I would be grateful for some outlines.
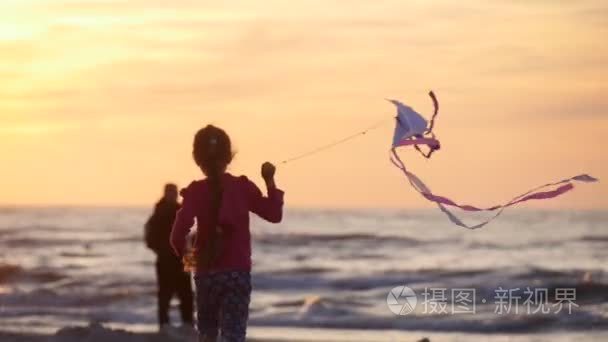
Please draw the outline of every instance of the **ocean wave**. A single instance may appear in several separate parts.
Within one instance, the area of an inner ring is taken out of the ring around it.
[[[325,305],[312,304],[313,308],[302,314],[298,311],[287,313],[283,311],[256,315],[250,319],[250,325],[257,326],[311,327],[320,328],[384,330],[411,330],[451,332],[484,333],[528,333],[547,330],[556,328],[577,331],[586,331],[590,329],[608,329],[608,319],[598,314],[583,312],[569,314],[551,315],[504,315],[480,314],[476,320],[467,315],[419,315],[397,316],[392,317],[372,315],[347,308],[338,308]]]
[[[344,277],[331,281],[330,285],[335,288],[354,290],[369,290],[377,288],[384,288],[398,284],[407,284],[411,286],[416,284],[423,283],[427,284],[432,283],[447,287],[453,284],[455,280],[461,279],[470,283],[475,276],[482,276],[491,278],[496,276],[496,270],[488,269],[454,269],[432,268],[424,269],[389,269],[370,274]]]
[[[46,288],[40,288],[30,291],[17,291],[3,298],[3,304],[6,309],[10,308],[11,313],[19,316],[33,312],[37,312],[41,313],[48,309],[51,314],[60,313],[65,310],[67,313],[70,308],[95,308],[101,305],[109,305],[113,303],[132,300],[134,298],[153,298],[153,291],[146,291],[146,289],[135,287],[126,287],[121,289],[100,291],[97,289],[88,289],[76,288],[68,289],[57,287],[50,287]]]
[[[538,249],[551,248],[555,248],[569,243],[571,241],[558,241],[547,240],[543,241],[534,241],[514,244],[510,243],[501,244],[497,242],[482,241],[473,241],[466,243],[466,248],[469,249],[496,250],[519,250],[523,248]]]
[[[295,271],[293,273],[288,270],[279,271],[255,272],[253,275],[254,288],[261,290],[279,290],[283,291],[288,290],[292,291],[296,290],[353,291],[365,291],[379,288],[384,289],[400,284],[404,284],[413,285],[417,283],[422,283],[430,281],[437,278],[431,276],[414,272],[391,272],[372,274],[363,274],[356,276],[342,276],[336,272],[330,272],[330,270],[320,270],[311,269],[305,273]]]
[[[51,236],[46,237],[22,237],[11,235],[9,237],[2,240],[0,240],[0,243],[12,248],[37,247],[60,246],[77,246],[79,245],[86,249],[90,248],[92,244],[124,243],[129,243],[138,242],[143,243],[143,236],[132,236],[109,238],[100,237],[78,238],[59,238]]]
[[[586,281],[585,278],[591,278],[600,280],[605,278],[606,274],[601,270],[577,269],[560,270],[537,267],[526,267],[526,268],[513,272],[512,279],[525,280],[532,282],[559,282],[571,284],[577,284]]]
[[[94,258],[103,257],[106,255],[101,253],[83,252],[60,252],[59,256],[67,258]]]
[[[549,288],[561,287],[580,288],[581,295],[604,302],[606,298],[604,291],[608,292],[608,285],[601,283],[607,276],[600,270],[593,271],[585,270],[555,270],[539,268],[459,269],[429,268],[417,269],[388,269],[376,272],[346,275],[337,270],[321,267],[308,266],[254,272],[253,276],[255,287],[264,290],[294,290],[311,289],[349,291],[385,290],[390,287],[399,284],[406,284],[411,287],[428,286],[450,288],[476,288],[479,293],[490,295],[499,287],[508,288]]]
[[[41,284],[59,281],[68,277],[64,274],[51,269],[39,267],[30,269],[26,269],[18,265],[6,264],[0,264],[0,283],[4,282],[27,283]]]
[[[375,253],[369,252],[362,250],[361,251],[357,250],[352,252],[347,255],[340,255],[336,256],[336,259],[346,260],[359,259],[381,260],[382,260],[386,259],[386,255],[385,255],[380,252]]]
[[[6,282],[22,273],[23,269],[19,266],[18,265],[8,264],[3,263],[1,264],[0,265],[0,283]]]
[[[364,242],[385,243],[399,243],[400,245],[413,246],[421,244],[435,242],[433,241],[423,241],[412,238],[397,236],[393,236],[370,234],[357,233],[353,234],[306,234],[294,233],[290,234],[276,233],[265,233],[267,234],[254,235],[254,241],[263,244],[269,244],[283,246],[294,246],[320,244],[324,244],[338,242]],[[441,242],[446,242],[442,240]]]
[[[354,307],[368,307],[372,306],[369,302],[353,296],[333,297],[317,295],[309,295],[298,299],[286,300],[281,300],[270,304],[271,307],[290,307],[295,308],[299,311],[306,310],[312,306],[317,305],[324,306],[333,305],[331,306],[340,305]]]
[[[129,243],[131,242],[144,243],[144,239],[143,235],[131,235],[133,236],[118,237],[114,238],[100,239],[99,242],[110,243]]]
[[[608,236],[606,235],[593,236],[591,235],[587,235],[582,237],[578,240],[582,241],[587,242],[608,243]]]
[[[315,289],[319,289],[327,287],[329,281],[318,274],[307,274],[294,276],[292,275],[274,275],[261,272],[259,273],[253,273],[252,280],[254,288],[258,290],[294,290]]]
[[[12,238],[6,239],[0,242],[1,243],[11,248],[38,247],[60,246],[64,246],[68,245],[70,246],[82,244],[80,245],[85,245],[87,241],[83,241],[82,239],[54,238],[45,238],[45,239],[29,237],[18,237],[16,238]]]
[[[334,272],[339,270],[326,267],[302,266],[298,267],[279,269],[270,271],[266,271],[258,272],[257,273],[264,276],[280,276],[296,274],[318,274]]]
[[[5,227],[0,227],[0,237],[4,237],[10,235],[16,234],[20,232],[22,230],[19,228],[13,227],[9,228]]]
[[[397,273],[422,276],[428,276],[433,278],[456,277],[471,277],[479,275],[487,274],[495,272],[497,270],[489,269],[455,269],[433,268],[421,268],[423,269],[407,270],[402,270],[396,269],[383,271],[384,274],[392,274]]]
[[[34,269],[29,269],[24,271],[21,275],[20,280],[30,281],[36,283],[46,283],[55,282],[66,278],[68,276],[60,272],[51,269],[39,268]]]

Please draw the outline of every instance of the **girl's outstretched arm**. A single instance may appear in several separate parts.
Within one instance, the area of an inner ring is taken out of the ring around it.
[[[191,194],[193,183],[187,188],[182,190],[181,193],[183,200],[181,209],[177,212],[170,236],[170,243],[175,254],[181,257],[184,253],[186,245],[186,237],[194,224],[195,214],[195,200]]]
[[[263,196],[263,195],[259,189],[253,182],[249,181],[249,186],[250,210],[262,218],[273,223],[277,223],[282,220],[283,208],[283,202],[284,192],[278,189],[274,180],[275,166],[267,162],[262,165],[262,176],[265,180],[268,197]]]

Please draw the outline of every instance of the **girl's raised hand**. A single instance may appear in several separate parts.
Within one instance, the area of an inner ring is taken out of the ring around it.
[[[274,180],[274,176],[275,174],[276,168],[273,164],[269,162],[264,162],[266,163],[262,164],[261,170],[261,174],[263,178],[266,182],[270,182]]]

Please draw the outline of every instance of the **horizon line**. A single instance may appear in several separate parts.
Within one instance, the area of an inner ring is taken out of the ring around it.
[[[6,210],[49,209],[149,209],[153,207],[155,202],[148,204],[6,204],[0,203],[0,211]],[[367,206],[350,206],[339,207],[294,205],[292,206],[285,206],[285,209],[290,210],[315,211],[331,211],[344,212],[356,210],[377,211],[396,211],[400,210],[411,211],[433,211],[437,209],[433,207],[399,207],[387,206],[383,207]],[[536,211],[555,212],[559,211],[580,212],[601,212],[608,211],[608,208],[593,207],[589,208],[559,207],[550,207],[544,208],[524,206],[511,208],[510,211]]]

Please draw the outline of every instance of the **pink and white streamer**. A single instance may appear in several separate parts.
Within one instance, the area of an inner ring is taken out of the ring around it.
[[[515,197],[506,203],[485,208],[480,208],[475,206],[464,204],[459,204],[452,200],[446,197],[433,194],[429,187],[418,177],[414,174],[408,171],[394,148],[391,151],[391,160],[395,166],[401,170],[407,178],[412,187],[424,197],[438,206],[440,210],[446,214],[452,223],[464,228],[473,229],[481,228],[502,214],[505,209],[514,205],[531,200],[544,200],[557,197],[573,189],[575,181],[588,183],[598,181],[597,179],[586,174],[579,175],[556,182],[545,184]],[[496,213],[488,219],[475,225],[469,225],[465,223],[447,208],[449,206],[455,207],[467,211],[496,211]],[[552,190],[540,191],[548,188]]]

